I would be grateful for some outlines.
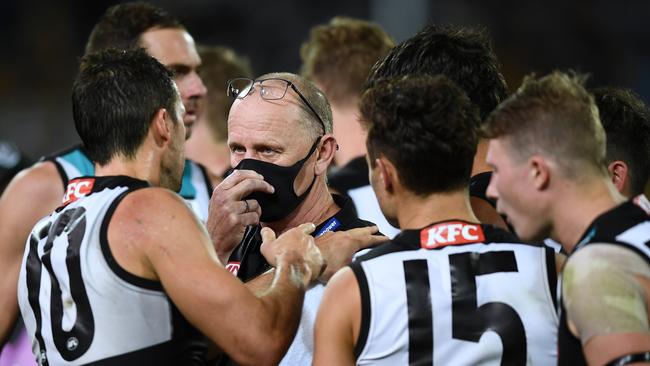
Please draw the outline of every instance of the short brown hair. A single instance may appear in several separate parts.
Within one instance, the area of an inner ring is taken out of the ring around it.
[[[339,16],[334,18],[327,24],[322,24],[312,28],[309,40],[301,45],[301,56],[303,63],[301,71],[302,76],[319,84],[324,90],[330,102],[338,104],[349,102],[355,103],[363,89],[363,85],[371,68],[376,62],[384,57],[394,45],[393,41],[377,24],[357,19]]]
[[[488,138],[506,138],[510,145],[517,153],[519,160],[524,160],[535,154],[542,154],[551,157],[558,165],[564,174],[569,177],[578,177],[587,167],[592,171],[605,172],[605,132],[600,122],[598,109],[591,94],[584,89],[585,76],[569,74],[556,71],[541,78],[536,78],[532,75],[525,78],[520,88],[502,103],[497,108],[488,118],[483,129],[484,136]]]
[[[227,117],[231,106],[234,101],[226,92],[228,80],[239,77],[250,78],[254,76],[248,59],[242,57],[236,54],[234,50],[226,47],[210,46],[198,46],[198,52],[202,60],[202,64],[198,71],[203,82],[207,89],[207,94],[205,98],[200,101],[204,106],[204,111],[208,126],[214,140],[217,141],[224,141],[227,137]]]

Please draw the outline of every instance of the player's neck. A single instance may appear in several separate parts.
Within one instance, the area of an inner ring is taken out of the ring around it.
[[[593,181],[589,184],[570,184],[565,187],[563,194],[558,195],[551,213],[553,229],[551,235],[553,239],[561,243],[563,247],[568,253],[572,252],[575,246],[589,226],[598,216],[624,202],[627,199],[619,193],[609,179],[605,176],[601,178]]]
[[[304,223],[311,222],[317,226],[338,212],[340,209],[335,203],[322,177],[318,177],[312,189],[303,202],[290,214],[284,219],[268,223],[262,223],[263,226],[271,227],[278,235],[292,228]]]
[[[474,158],[472,169],[471,176],[474,176],[481,173],[486,172],[492,171],[491,167],[487,164],[486,159],[487,150],[488,144],[488,139],[480,139],[477,147],[477,151]]]
[[[365,156],[366,152],[365,138],[367,133],[362,127],[358,120],[360,114],[355,104],[348,106],[333,106],[333,120],[336,121],[334,134],[340,149],[336,151],[334,161],[337,166],[342,167],[355,158]]]
[[[159,165],[154,163],[154,158],[150,156],[150,159],[140,159],[136,157],[135,159],[131,159],[121,156],[119,156],[114,158],[105,165],[100,166],[96,163],[95,174],[97,176],[112,176],[123,175],[150,182],[152,185],[157,186],[159,183],[159,169],[155,167]]]
[[[402,230],[422,228],[434,222],[447,221],[445,220],[456,219],[479,223],[471,208],[467,189],[457,190],[459,191],[432,194],[424,197],[407,192],[396,197],[397,207],[397,217]]]

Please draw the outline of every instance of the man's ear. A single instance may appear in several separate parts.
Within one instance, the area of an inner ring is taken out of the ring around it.
[[[608,164],[608,169],[612,182],[619,192],[623,192],[624,188],[626,184],[629,172],[627,164],[624,162],[619,160],[615,160]]]
[[[150,124],[150,131],[153,136],[157,146],[161,146],[171,140],[172,133],[171,128],[172,127],[169,123],[170,119],[168,113],[165,108],[160,108],[154,115]]]
[[[399,183],[399,178],[395,167],[389,160],[382,156],[376,159],[375,158],[376,168],[379,175],[379,183],[386,192],[392,194],[395,192],[395,189]]]
[[[544,190],[549,187],[552,171],[550,164],[549,166],[549,161],[543,157],[538,155],[534,155],[529,159],[528,164],[529,183],[537,190]]]
[[[319,176],[327,173],[328,168],[329,168],[334,157],[337,145],[336,140],[332,134],[325,134],[321,139],[320,146],[317,150],[317,158],[315,166],[315,175]]]

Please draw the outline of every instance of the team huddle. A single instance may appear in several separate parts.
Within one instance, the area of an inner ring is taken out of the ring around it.
[[[650,203],[643,194],[650,175],[650,111],[633,92],[620,88],[586,89],[584,75],[557,71],[539,77],[531,75],[510,95],[486,33],[481,29],[430,25],[397,46],[376,24],[340,16],[312,30],[311,39],[303,45],[301,75],[280,71],[256,77],[230,50],[197,47],[185,27],[164,10],[142,2],[114,5],[101,17],[89,37],[72,90],[73,120],[81,143],[47,157],[15,176],[0,198],[0,265],[5,272],[0,281],[0,346],[9,344],[22,332],[27,335],[32,359],[39,365],[564,365],[621,365],[650,363]]]

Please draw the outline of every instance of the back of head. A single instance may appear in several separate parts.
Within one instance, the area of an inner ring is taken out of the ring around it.
[[[140,36],[148,30],[153,29],[178,28],[184,28],[180,22],[164,10],[147,3],[141,2],[130,2],[127,3],[115,5],[107,9],[93,29],[87,42],[85,50],[86,54],[96,52],[107,48],[126,49],[131,49],[138,48]]]
[[[650,175],[650,112],[648,108],[640,98],[630,90],[618,88],[605,88],[591,90],[599,111],[601,121],[607,137],[607,145],[606,158],[608,164],[616,160],[624,161],[628,166],[628,177],[630,177],[630,189],[633,196],[643,193],[645,185]]]
[[[167,110],[172,119],[176,118],[176,105],[179,99],[177,90],[170,73],[163,65],[140,49],[130,51],[110,49],[84,56],[72,89],[73,117],[77,131],[83,142],[90,159],[101,165],[105,165],[118,154],[132,159],[147,135],[153,116],[162,108]]]
[[[379,60],[385,56],[394,45],[393,40],[376,24],[361,20],[341,16],[333,18],[328,24],[319,25],[311,29],[309,40],[302,45],[301,50],[302,65],[301,74],[321,87],[330,101],[335,104],[355,104],[363,88],[364,83],[372,66]]]
[[[524,161],[533,155],[539,154],[554,160],[564,177],[573,178],[596,174],[606,174],[605,165],[605,133],[600,122],[597,108],[591,95],[583,87],[585,77],[569,75],[557,71],[540,78],[530,76],[525,78],[520,88],[497,108],[489,117],[484,128],[485,138],[502,138],[509,143],[518,161]]]
[[[361,111],[362,121],[368,129],[367,145],[369,158],[374,167],[376,157],[384,156],[394,164],[398,171],[400,180],[407,189],[419,195],[458,190],[468,186],[474,156],[476,149],[480,122],[476,108],[469,100],[463,91],[443,75],[433,76],[410,75],[378,81],[363,94],[361,102]]]
[[[314,109],[318,116],[315,115],[304,102],[297,96],[299,100],[301,108],[301,117],[310,124],[307,127],[310,132],[310,139],[314,139],[325,134],[332,134],[332,111],[329,102],[324,93],[308,80],[298,75],[284,72],[279,73],[269,73],[261,76],[256,80],[262,80],[272,78],[277,78],[286,80],[293,83],[307,101]],[[323,125],[322,125],[318,118],[322,119]]]
[[[202,63],[199,74],[208,91],[206,97],[201,102],[204,106],[205,119],[208,123],[210,130],[215,141],[223,141],[227,139],[227,116],[233,101],[226,93],[228,80],[239,77],[252,78],[253,74],[248,60],[241,57],[234,52],[234,50],[224,47],[199,46],[198,50]]]
[[[464,91],[470,99],[478,108],[482,120],[506,97],[507,87],[504,79],[499,69],[499,65],[490,43],[487,33],[481,29],[465,28],[446,26],[429,25],[412,37],[393,48],[385,58],[373,67],[366,83],[367,88],[381,79],[411,74],[435,75],[440,74],[444,75],[457,84]]]

